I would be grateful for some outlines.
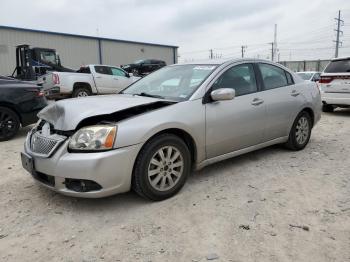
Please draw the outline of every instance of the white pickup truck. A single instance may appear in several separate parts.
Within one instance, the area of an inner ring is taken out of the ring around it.
[[[38,83],[43,86],[43,90],[47,98],[53,99],[67,97],[79,97],[103,94],[115,94],[139,79],[139,77],[136,77],[117,67],[105,65],[87,65],[74,72],[52,72],[42,76],[38,79]]]

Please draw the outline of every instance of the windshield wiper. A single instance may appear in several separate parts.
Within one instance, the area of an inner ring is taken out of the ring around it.
[[[149,97],[156,98],[164,99],[164,97],[159,95],[155,95],[144,92],[142,92],[138,94],[134,94],[134,95],[141,96]]]

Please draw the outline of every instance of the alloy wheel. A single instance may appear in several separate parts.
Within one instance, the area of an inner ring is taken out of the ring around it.
[[[299,119],[297,124],[296,126],[296,130],[295,134],[297,143],[300,145],[304,144],[307,140],[309,135],[309,128],[310,130],[308,119],[304,116]]]
[[[89,96],[87,92],[85,91],[80,91],[77,95],[77,97],[85,97]]]
[[[183,174],[184,168],[184,162],[183,157],[180,151],[176,147],[172,146],[166,146],[159,149],[153,156],[149,164],[148,171],[148,180],[153,188],[159,191],[166,191],[174,187],[178,182]]]

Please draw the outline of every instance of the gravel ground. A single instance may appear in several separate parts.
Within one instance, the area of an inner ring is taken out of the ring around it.
[[[37,185],[21,167],[19,155],[28,128],[23,129],[15,140],[0,143],[0,208],[0,261],[196,261],[284,261],[350,261],[350,110],[343,110],[330,114],[323,114],[321,122],[315,127],[310,144],[302,152],[292,152],[276,146],[248,154],[213,165],[193,174],[177,196],[163,202],[147,202],[133,193],[124,194],[102,199],[75,199],[57,194]]]

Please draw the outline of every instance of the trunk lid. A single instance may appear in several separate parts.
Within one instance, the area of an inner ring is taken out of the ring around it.
[[[49,73],[39,77],[37,81],[38,84],[41,85],[44,91],[50,89],[54,86],[54,82],[53,75],[55,73]]]

